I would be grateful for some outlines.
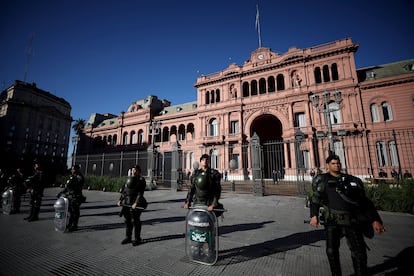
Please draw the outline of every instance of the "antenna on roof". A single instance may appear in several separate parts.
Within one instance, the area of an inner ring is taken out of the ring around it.
[[[29,45],[26,52],[26,61],[24,75],[23,81],[26,82],[26,80],[28,72],[30,62],[30,58],[32,54],[32,45],[34,36],[33,32],[30,37]]]

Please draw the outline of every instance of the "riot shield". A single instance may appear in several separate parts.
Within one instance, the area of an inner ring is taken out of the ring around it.
[[[186,231],[185,246],[186,254],[190,260],[199,263],[209,265],[214,265],[218,258],[218,226],[217,219],[214,213],[207,210],[207,206],[196,206],[188,210],[186,218]]]
[[[2,197],[2,210],[3,214],[9,215],[12,213],[13,205],[13,190],[10,188],[3,192]]]
[[[55,215],[54,220],[55,230],[61,232],[65,232],[67,227],[69,214],[68,208],[69,210],[69,201],[66,197],[60,196],[56,201],[54,205],[55,211]]]

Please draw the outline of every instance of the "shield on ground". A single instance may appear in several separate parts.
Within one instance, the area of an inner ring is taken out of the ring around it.
[[[191,261],[208,265],[214,265],[218,258],[218,226],[217,219],[214,213],[207,210],[207,206],[197,206],[194,208],[190,209],[186,217],[186,237],[185,241],[186,247],[186,254]]]
[[[54,205],[55,211],[55,215],[54,220],[55,230],[61,232],[65,232],[67,227],[68,220],[69,214],[68,210],[69,208],[69,200],[65,197],[61,197],[56,200],[56,201]]]

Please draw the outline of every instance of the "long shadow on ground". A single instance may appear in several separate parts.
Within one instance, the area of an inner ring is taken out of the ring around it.
[[[382,275],[391,276],[410,275],[414,275],[414,267],[412,264],[414,253],[414,246],[408,247],[404,249],[394,257],[390,257],[383,263],[369,268],[371,274],[373,275],[381,273],[385,273]]]
[[[235,263],[244,262],[249,260],[266,256],[295,249],[300,247],[306,245],[325,239],[325,234],[324,230],[313,230],[315,231],[302,232],[293,234],[288,236],[267,241],[260,243],[230,249],[226,250],[220,251],[219,256],[219,260],[216,265],[227,265],[230,263]]]

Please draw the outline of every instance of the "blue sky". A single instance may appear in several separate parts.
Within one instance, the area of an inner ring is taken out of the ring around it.
[[[38,87],[65,99],[72,105],[72,118],[87,120],[92,112],[118,114],[135,101],[151,95],[179,104],[197,100],[194,85],[199,74],[208,74],[224,69],[231,63],[242,65],[249,57],[251,52],[258,48],[258,36],[255,28],[256,4],[259,3],[262,46],[280,54],[287,52],[290,47],[306,48],[348,37],[361,44],[356,56],[357,68],[414,58],[414,25],[412,21],[414,2],[397,0],[392,1],[378,0],[321,1],[233,0],[186,1],[158,0],[145,1],[130,0],[0,0],[0,89],[5,89],[18,79],[29,82],[36,82]],[[31,52],[29,63],[27,53],[30,48]]]

